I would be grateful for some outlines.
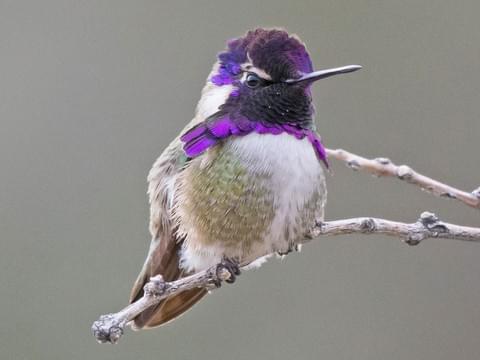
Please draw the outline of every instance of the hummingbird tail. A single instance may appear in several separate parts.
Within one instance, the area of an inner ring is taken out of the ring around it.
[[[142,270],[132,290],[130,301],[132,303],[143,296],[143,286],[149,281],[150,277],[161,274],[166,281],[173,281],[188,275],[184,271],[179,268],[179,260],[178,251],[181,247],[182,242],[175,241],[159,241],[157,246],[152,249]],[[136,330],[153,328],[164,324],[174,319],[184,313],[208,293],[207,289],[201,288],[197,288],[188,290],[164,299],[158,304],[144,311],[134,319],[132,328]]]
[[[158,305],[146,310],[135,319],[132,327],[134,330],[149,329],[163,325],[173,320],[188,310],[202,298],[207,294],[207,290],[198,288],[200,289],[193,289],[185,291],[161,301]]]

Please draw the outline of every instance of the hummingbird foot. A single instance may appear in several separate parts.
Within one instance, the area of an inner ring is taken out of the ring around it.
[[[237,261],[228,258],[224,258],[217,266],[216,271],[217,277],[219,277],[220,273],[224,270],[228,271],[229,275],[230,275],[228,279],[224,281],[228,283],[234,283],[236,279],[236,276],[240,275],[241,272]],[[214,282],[214,284],[218,289],[221,285],[221,281],[222,280],[218,279]]]
[[[295,251],[296,252],[300,252],[301,246],[300,244],[296,244],[289,246],[289,248],[285,251],[278,251],[277,254],[278,256],[283,257]]]

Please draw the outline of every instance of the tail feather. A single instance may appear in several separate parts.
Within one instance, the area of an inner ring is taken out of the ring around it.
[[[161,301],[159,304],[145,311],[134,320],[134,329],[148,329],[163,325],[173,320],[188,310],[207,294],[207,290],[202,288],[192,289],[185,291]]]
[[[162,241],[155,247],[151,249],[146,262],[132,290],[130,301],[131,303],[137,300],[143,296],[143,286],[149,281],[150,277],[161,274],[165,281],[175,281],[187,275],[179,266],[179,250],[181,246],[181,242],[171,240],[169,241]],[[134,319],[133,327],[135,330],[152,328],[163,325],[181,315],[189,309],[209,292],[203,288],[195,288],[180,293],[167,298],[163,300],[158,304],[144,311]]]

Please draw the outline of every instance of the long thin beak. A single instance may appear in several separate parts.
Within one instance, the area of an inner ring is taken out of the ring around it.
[[[314,82],[314,81],[330,77],[335,75],[353,72],[358,70],[363,67],[359,65],[349,65],[341,67],[322,70],[316,71],[309,73],[305,74],[299,78],[295,79],[288,79],[284,82],[291,84],[299,83],[303,82],[310,83]]]

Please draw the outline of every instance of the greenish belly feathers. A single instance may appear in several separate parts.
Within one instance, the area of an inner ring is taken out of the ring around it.
[[[184,224],[194,229],[196,240],[205,245],[213,245],[221,243],[225,248],[241,248],[243,253],[248,253],[253,244],[257,242],[262,242],[275,214],[273,199],[273,191],[269,186],[270,173],[258,169],[250,169],[236,157],[232,153],[231,149],[224,149],[224,144],[212,149],[208,160],[194,161],[186,171],[182,208],[182,220]]]

